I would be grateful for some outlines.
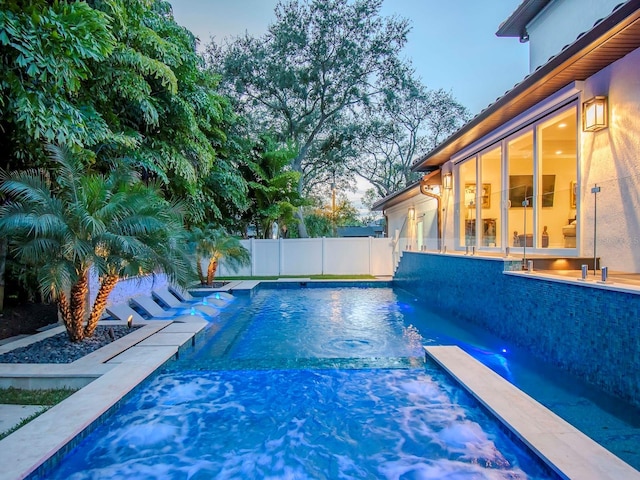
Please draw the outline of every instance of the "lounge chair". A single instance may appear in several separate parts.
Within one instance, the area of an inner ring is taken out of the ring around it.
[[[219,311],[212,306],[204,305],[191,305],[185,308],[178,308],[169,310],[165,310],[149,296],[143,295],[139,295],[130,299],[131,302],[149,315],[156,318],[172,318],[178,315],[183,315],[187,314],[200,315],[211,319],[219,315]]]
[[[152,295],[159,300],[169,308],[189,308],[194,304],[191,302],[187,302],[179,300],[169,289],[166,285],[163,287],[152,291]]]
[[[217,306],[223,306],[236,299],[232,295],[226,292],[215,292],[212,294],[205,297],[195,297],[189,293],[186,289],[176,285],[169,285],[168,288],[172,294],[176,296],[180,301],[193,303],[194,302],[205,302],[205,298],[208,304],[213,304]]]
[[[107,312],[113,317],[122,321],[128,321],[130,317],[135,325],[137,322],[138,324],[146,322],[150,320],[159,320],[156,318],[146,319],[143,317],[131,307],[126,304],[117,304],[106,307]],[[207,322],[203,317],[196,315],[182,315],[169,318],[172,320],[179,323],[200,322]]]

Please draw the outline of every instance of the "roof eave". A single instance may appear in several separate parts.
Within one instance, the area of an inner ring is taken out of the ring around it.
[[[387,196],[373,204],[371,211],[380,211],[393,206],[406,200],[412,198],[416,196],[420,193],[419,186],[420,188],[420,181],[416,181],[405,188],[404,189]]]
[[[526,27],[532,19],[536,17],[546,6],[552,0],[524,0],[510,16],[500,25],[496,35],[500,37],[517,37],[521,39],[526,38]]]
[[[596,25],[531,74],[495,102],[489,106],[434,149],[421,157],[411,167],[411,171],[423,171],[431,169],[446,162],[452,155],[528,109],[573,81],[585,79],[640,46],[640,0],[630,0]],[[567,78],[566,71],[580,62],[589,62],[589,54],[613,38],[628,27],[633,27],[633,44],[629,44],[628,38],[621,40],[621,45],[616,54],[612,54],[604,60],[599,57],[592,61],[594,67],[586,70],[581,66],[575,68],[584,74]],[[506,107],[513,107],[508,112]]]

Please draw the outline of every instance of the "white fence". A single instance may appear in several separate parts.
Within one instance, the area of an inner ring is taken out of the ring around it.
[[[226,277],[243,276],[323,275],[358,275],[391,276],[393,272],[392,242],[389,238],[326,238],[269,240],[255,239],[245,240],[241,242],[251,253],[251,265],[235,272],[226,267],[222,261],[218,269],[217,275]]]
[[[357,275],[392,276],[394,269],[392,240],[387,238],[379,239],[371,238],[321,238],[313,239],[245,240],[241,242],[251,253],[251,265],[235,272],[229,270],[221,261],[216,276],[272,276],[295,275]],[[126,302],[131,296],[144,294],[150,295],[152,290],[166,285],[168,281],[164,273],[120,280],[108,298],[108,305]],[[94,301],[99,287],[98,279],[94,272],[90,279],[90,302]],[[207,265],[203,264],[205,273]]]

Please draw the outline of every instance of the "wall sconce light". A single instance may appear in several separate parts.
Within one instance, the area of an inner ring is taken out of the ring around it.
[[[409,207],[408,212],[408,216],[409,220],[414,220],[415,218],[415,208],[413,207]]]
[[[447,173],[443,175],[442,179],[442,183],[443,189],[450,190],[452,189],[452,175],[451,173]]]
[[[584,102],[582,106],[583,124],[583,131],[588,132],[593,132],[598,131],[607,127],[607,96],[596,96]]]

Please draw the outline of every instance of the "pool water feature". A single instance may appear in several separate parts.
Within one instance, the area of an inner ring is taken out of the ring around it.
[[[120,409],[93,432],[45,478],[492,478],[555,478],[501,430],[469,396],[436,367],[423,363],[422,344],[459,343],[508,374],[511,368],[502,344],[490,337],[480,337],[457,324],[422,309],[414,297],[386,288],[366,289],[348,288],[341,289],[259,290],[250,301],[241,297],[223,316],[224,326],[193,354],[176,362],[145,384]]]

